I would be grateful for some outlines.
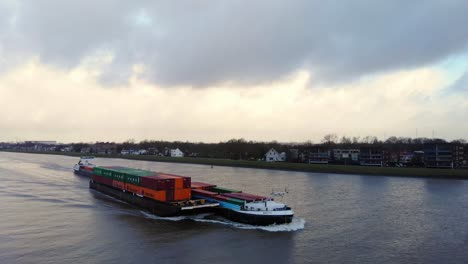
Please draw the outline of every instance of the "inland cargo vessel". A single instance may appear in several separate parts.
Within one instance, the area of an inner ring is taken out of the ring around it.
[[[219,215],[233,221],[253,225],[265,225],[291,223],[294,215],[292,209],[285,204],[274,201],[273,198],[250,194],[217,186],[213,184],[197,182],[192,182],[190,177],[130,168],[119,166],[97,166],[91,162],[93,157],[83,157],[74,167],[74,173],[90,178],[89,187],[95,190],[114,197],[144,209],[158,216],[176,216],[189,214],[212,213]]]
[[[241,191],[216,186],[212,184],[197,182],[192,182],[192,197],[204,199],[211,202],[219,203],[219,206],[215,208],[216,212],[224,217],[233,221],[254,225],[266,225],[288,223],[292,221],[294,214],[291,208],[284,204],[275,201],[271,198],[262,196],[245,193]]]

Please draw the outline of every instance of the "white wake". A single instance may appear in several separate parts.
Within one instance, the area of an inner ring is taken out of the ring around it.
[[[178,221],[189,220],[198,222],[218,224],[226,225],[232,227],[240,229],[255,230],[262,230],[270,232],[289,232],[304,229],[305,225],[305,220],[301,218],[293,218],[292,222],[287,224],[282,224],[266,226],[256,226],[235,222],[226,219],[218,216],[214,218],[206,218],[214,215],[210,214],[204,214],[184,216],[170,217],[161,217],[142,211],[141,212],[144,216],[151,219],[169,221]]]

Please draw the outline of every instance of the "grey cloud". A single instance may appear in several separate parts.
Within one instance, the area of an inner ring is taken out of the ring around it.
[[[6,60],[7,48],[5,40],[10,35],[9,31],[10,29],[11,13],[7,11],[9,10],[9,6],[8,6],[4,3],[0,2],[0,73],[5,67],[6,69]]]
[[[28,54],[38,54],[43,62],[66,67],[73,67],[85,56],[100,49],[106,49],[115,52],[115,62],[105,69],[105,82],[118,82],[130,76],[132,64],[141,63],[147,66],[148,71],[144,77],[157,83],[168,85],[187,84],[197,86],[204,86],[226,81],[245,83],[265,82],[279,78],[300,68],[309,69],[319,81],[339,81],[383,71],[420,66],[440,60],[457,53],[466,51],[468,40],[467,16],[468,2],[452,0],[446,1],[433,0],[423,1],[264,1],[187,1],[183,2],[163,1],[48,1],[21,1],[17,10],[17,22],[14,28],[15,38],[11,35],[1,42],[12,43],[20,37],[24,44],[11,48],[12,52]]]
[[[467,69],[464,74],[463,74],[448,87],[445,92],[445,95],[460,94],[464,94],[464,93],[468,94],[468,69]]]
[[[17,30],[24,34],[28,41],[29,49],[38,53],[43,60],[48,63],[52,63],[71,67],[77,64],[83,57],[97,49],[104,48],[112,48],[125,38],[126,31],[124,20],[127,13],[127,6],[124,1],[119,2],[117,1],[104,0],[100,1],[26,1],[22,2],[18,15]]]

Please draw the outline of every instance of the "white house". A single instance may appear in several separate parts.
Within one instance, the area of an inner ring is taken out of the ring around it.
[[[73,147],[71,146],[67,146],[62,148],[59,150],[62,152],[72,152],[73,151]]]
[[[147,155],[148,153],[149,152],[145,149],[142,149],[138,150],[137,154],[138,152],[138,155]]]
[[[122,154],[120,155],[139,155],[139,152],[135,150],[131,149],[122,149],[120,153]]]
[[[279,155],[279,160],[276,161],[281,161],[282,162],[286,161],[286,153],[285,152],[281,152]]]
[[[265,155],[265,161],[268,162],[282,162],[286,160],[286,154],[285,152],[279,153],[273,148],[271,148]]]
[[[170,156],[173,157],[184,157],[184,153],[178,148],[174,149],[171,149],[170,152]]]
[[[130,150],[122,149],[120,154],[123,155],[129,155],[130,154]]]

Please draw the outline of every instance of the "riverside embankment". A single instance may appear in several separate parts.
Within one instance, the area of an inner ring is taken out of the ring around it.
[[[442,169],[420,168],[383,167],[375,167],[348,165],[314,164],[298,163],[280,162],[274,163],[270,162],[239,160],[202,158],[191,158],[187,157],[179,158],[165,157],[149,155],[130,155],[108,154],[89,154],[96,157],[105,158],[118,158],[132,160],[179,163],[196,164],[214,166],[222,166],[279,170],[309,172],[347,174],[386,176],[415,177],[447,178],[468,179],[468,170],[464,169]],[[30,151],[21,153],[44,154],[74,156],[79,157],[87,154],[80,153],[65,152],[33,152]],[[10,152],[20,152],[18,151],[7,151]]]

